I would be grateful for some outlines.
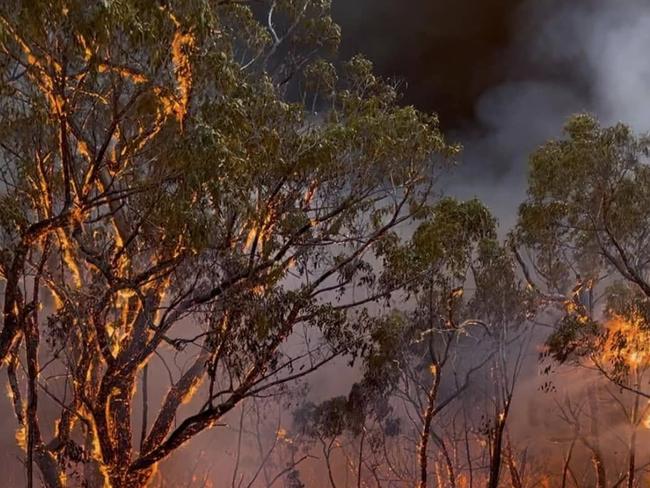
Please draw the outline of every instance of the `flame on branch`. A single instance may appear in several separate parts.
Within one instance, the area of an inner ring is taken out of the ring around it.
[[[647,367],[650,363],[650,329],[644,318],[637,314],[635,314],[628,318],[614,314],[611,319],[607,320],[605,324],[606,333],[603,345],[602,360],[609,363],[620,364],[634,371]]]

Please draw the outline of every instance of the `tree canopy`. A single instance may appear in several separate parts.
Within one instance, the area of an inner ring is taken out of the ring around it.
[[[373,75],[371,63],[359,56],[339,66],[329,61],[340,33],[329,14],[329,1],[287,0],[258,3],[219,1],[164,2],[47,0],[18,2],[0,9],[2,198],[0,204],[1,274],[5,284],[0,357],[7,364],[16,417],[25,439],[29,481],[34,462],[48,487],[66,486],[66,476],[82,476],[89,486],[135,487],[147,484],[157,464],[198,433],[213,426],[245,398],[303,376],[338,355],[353,354],[373,316],[367,307],[416,280],[440,251],[457,254],[456,248],[430,249],[411,273],[395,256],[410,246],[395,228],[431,217],[431,190],[437,174],[458,149],[445,143],[435,117],[399,104],[395,87]],[[167,347],[192,359],[161,398],[147,398],[148,367]],[[39,422],[38,401],[59,410],[55,431]],[[317,344],[286,345],[298,329],[317,335]],[[47,385],[38,378],[55,369],[62,379]],[[425,223],[415,234],[415,244],[434,230]],[[180,407],[189,402],[193,409],[176,420]],[[136,384],[142,380],[142,405],[136,401]],[[26,373],[16,367],[25,355]],[[387,266],[373,266],[384,258]]]

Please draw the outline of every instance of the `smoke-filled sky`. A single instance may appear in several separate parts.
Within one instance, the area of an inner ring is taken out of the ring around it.
[[[512,39],[513,15],[523,0],[405,0],[334,0],[334,13],[343,30],[342,52],[345,58],[360,51],[372,59],[382,74],[396,77],[406,82],[406,101],[427,110],[434,110],[440,114],[447,126],[454,126],[471,117],[478,98],[487,88],[503,80],[507,67],[500,55]]]
[[[599,116],[604,123],[627,122],[640,132],[650,130],[650,2],[642,0],[334,0],[335,15],[343,30],[343,55],[347,57],[361,51],[374,61],[379,72],[404,81],[405,102],[439,113],[443,127],[453,140],[462,142],[465,148],[461,167],[449,185],[453,193],[463,197],[479,196],[499,215],[504,227],[511,225],[517,204],[523,197],[528,153],[544,140],[558,135],[567,116],[578,111],[589,111]]]

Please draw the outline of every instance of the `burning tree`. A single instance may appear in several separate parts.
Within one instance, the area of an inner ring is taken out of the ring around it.
[[[548,344],[554,357],[561,362],[576,356],[589,357],[602,373],[621,387],[633,389],[640,396],[647,396],[639,384],[633,387],[624,383],[621,374],[639,372],[647,356],[644,343],[650,294],[650,243],[649,238],[650,218],[646,210],[650,201],[650,167],[648,163],[648,138],[635,136],[629,127],[621,124],[603,129],[591,116],[581,115],[571,118],[565,129],[567,138],[546,143],[532,155],[529,182],[529,197],[520,208],[520,219],[512,237],[512,244],[530,286],[543,301],[560,311],[557,329],[549,338]],[[528,254],[522,258],[516,248],[524,248]]]
[[[4,284],[0,356],[7,372],[20,435],[25,441],[27,480],[31,486],[35,464],[47,487],[65,487],[75,475],[87,486],[136,487],[147,484],[159,462],[204,430],[213,427],[242,400],[306,375],[340,354],[355,353],[374,317],[364,309],[420,275],[406,272],[387,280],[381,268],[369,264],[399,244],[397,225],[429,217],[427,203],[438,163],[456,152],[442,138],[435,118],[398,105],[395,89],[374,76],[369,62],[357,57],[338,70],[326,60],[340,38],[325,0],[271,0],[257,3],[201,0],[186,2],[40,0],[15,2],[0,9],[0,137],[2,182],[0,204],[0,271]],[[189,362],[160,399],[149,395],[148,379],[154,367],[161,368],[168,350],[184,355]],[[44,407],[58,412],[54,428],[40,421]],[[298,329],[306,331],[302,342],[290,340]]]
[[[555,321],[553,333],[548,337],[546,353],[560,363],[572,363],[595,370],[618,389],[617,394],[608,390],[609,400],[620,406],[629,428],[627,464],[616,485],[636,486],[636,454],[637,434],[647,413],[640,400],[647,398],[648,338],[650,291],[650,218],[647,211],[650,200],[650,167],[648,163],[648,139],[634,134],[630,128],[622,124],[602,128],[595,119],[586,115],[577,115],[566,124],[564,139],[551,141],[540,147],[531,157],[528,198],[520,208],[519,223],[512,236],[513,247],[531,288],[553,310],[550,315]],[[595,484],[600,487],[608,486],[605,457],[598,434],[598,385],[592,384],[586,393],[592,426],[588,437],[578,436],[591,452],[595,470]],[[575,407],[562,407],[562,417],[579,431],[579,416]],[[518,248],[527,250],[526,256],[519,255]]]

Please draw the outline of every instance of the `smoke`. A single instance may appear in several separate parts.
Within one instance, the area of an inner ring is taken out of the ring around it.
[[[462,198],[477,197],[484,201],[499,218],[502,232],[506,232],[515,224],[517,207],[525,196],[528,154],[544,141],[561,136],[562,125],[571,114],[584,111],[595,114],[605,126],[623,121],[639,133],[650,132],[650,4],[642,1],[582,0],[529,0],[516,11],[512,44],[502,53],[508,65],[504,81],[489,88],[480,96],[475,106],[473,121],[449,135],[464,145],[463,163],[447,182],[447,191]],[[553,377],[559,391],[546,395],[540,392],[539,385],[548,379],[533,373],[522,379],[510,425],[515,438],[524,445],[550,450],[548,460],[558,455],[554,440],[565,438],[569,425],[558,421],[558,415],[547,415],[569,397],[583,398],[585,382],[595,382],[584,369],[567,371]],[[609,423],[601,428],[607,456],[626,451],[620,441],[628,428],[615,413],[605,412]],[[597,400],[601,409],[611,408],[611,398]],[[528,360],[534,363],[538,360],[533,353]]]
[[[372,60],[380,74],[403,81],[404,102],[439,113],[444,127],[456,127],[461,120],[472,118],[476,98],[489,87],[501,81],[507,61],[500,54],[509,44],[513,15],[524,0],[407,0],[399,2],[392,0],[333,0],[334,18],[341,24],[343,38],[341,54],[344,59],[361,52]]]
[[[587,87],[589,109],[595,113],[606,123],[625,121],[641,132],[650,129],[649,97],[650,93],[650,59],[647,51],[650,44],[650,7],[646,2],[634,1],[618,2],[600,0],[576,5],[566,5],[556,9],[557,2],[534,2],[522,13],[529,18],[543,18],[542,22],[532,25],[534,37],[529,40],[530,54],[550,66],[562,66],[571,70],[569,74]]]
[[[547,139],[560,136],[563,123],[571,113],[586,111],[595,114],[604,125],[621,121],[629,124],[638,132],[647,132],[650,127],[650,6],[642,1],[585,0],[581,1],[553,0],[528,0],[515,14],[513,42],[502,54],[507,61],[506,81],[490,88],[481,95],[476,105],[474,122],[451,134],[452,138],[460,140],[465,148],[463,164],[449,182],[450,192],[462,197],[477,196],[487,203],[500,219],[503,231],[514,224],[517,205],[524,196],[528,154]]]

